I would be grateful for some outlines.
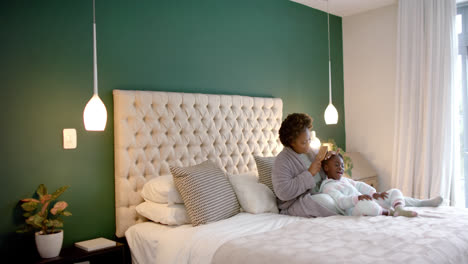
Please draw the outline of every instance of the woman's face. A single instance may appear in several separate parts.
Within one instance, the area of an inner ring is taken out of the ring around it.
[[[291,142],[291,146],[294,151],[299,154],[303,154],[308,152],[310,147],[309,145],[311,140],[310,137],[310,132],[307,128],[305,131],[300,134],[299,135],[296,139]]]

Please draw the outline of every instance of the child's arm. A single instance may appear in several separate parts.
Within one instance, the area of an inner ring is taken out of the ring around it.
[[[355,181],[351,179],[347,178],[345,179],[352,184],[360,193],[365,194],[366,194],[372,197],[375,192],[376,194],[376,189],[371,186],[363,182],[359,181]]]

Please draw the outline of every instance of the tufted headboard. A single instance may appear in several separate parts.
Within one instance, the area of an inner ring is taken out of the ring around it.
[[[146,219],[137,214],[135,207],[143,201],[139,193],[146,182],[153,177],[170,174],[169,165],[178,166],[188,166],[197,164],[209,159],[215,162],[228,173],[234,174],[257,170],[253,155],[270,156],[277,155],[283,146],[279,143],[278,133],[282,119],[282,99],[228,95],[221,95],[144,91],[132,91],[114,90],[114,125],[116,224],[116,236],[122,237],[127,228]]]

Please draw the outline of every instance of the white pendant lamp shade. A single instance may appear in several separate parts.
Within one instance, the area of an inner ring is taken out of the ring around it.
[[[327,125],[333,124],[337,124],[338,120],[338,114],[337,109],[332,105],[334,104],[330,103],[329,104],[326,109],[324,115],[325,121]]]
[[[83,115],[85,129],[88,131],[104,131],[106,125],[107,119],[107,113],[106,108],[102,101],[97,94],[94,94],[87,104],[84,110]]]
[[[316,137],[316,131],[312,131],[311,134],[310,148],[312,149],[315,154],[317,154],[321,146],[321,142],[320,142],[319,138]]]
[[[97,62],[96,34],[95,11],[95,1],[93,0],[93,68],[94,72],[93,76],[94,84],[94,92],[93,96],[89,101],[86,106],[83,113],[83,118],[85,129],[88,131],[104,131],[106,125],[107,119],[107,113],[106,108],[104,104],[98,95],[98,85]]]
[[[333,124],[337,124],[338,120],[338,114],[337,110],[332,103],[332,88],[331,67],[330,46],[330,29],[329,22],[328,1],[330,0],[327,0],[327,14],[328,34],[328,48],[329,68],[329,104],[326,109],[324,115],[325,123],[328,125]]]

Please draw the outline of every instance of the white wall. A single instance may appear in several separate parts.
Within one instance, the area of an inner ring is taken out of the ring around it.
[[[396,75],[396,65],[397,5],[392,5],[352,16],[343,17],[343,47],[344,79],[344,90],[346,125],[346,151],[357,151],[362,153],[378,172],[379,178],[379,191],[390,189],[394,127],[394,90]]]

